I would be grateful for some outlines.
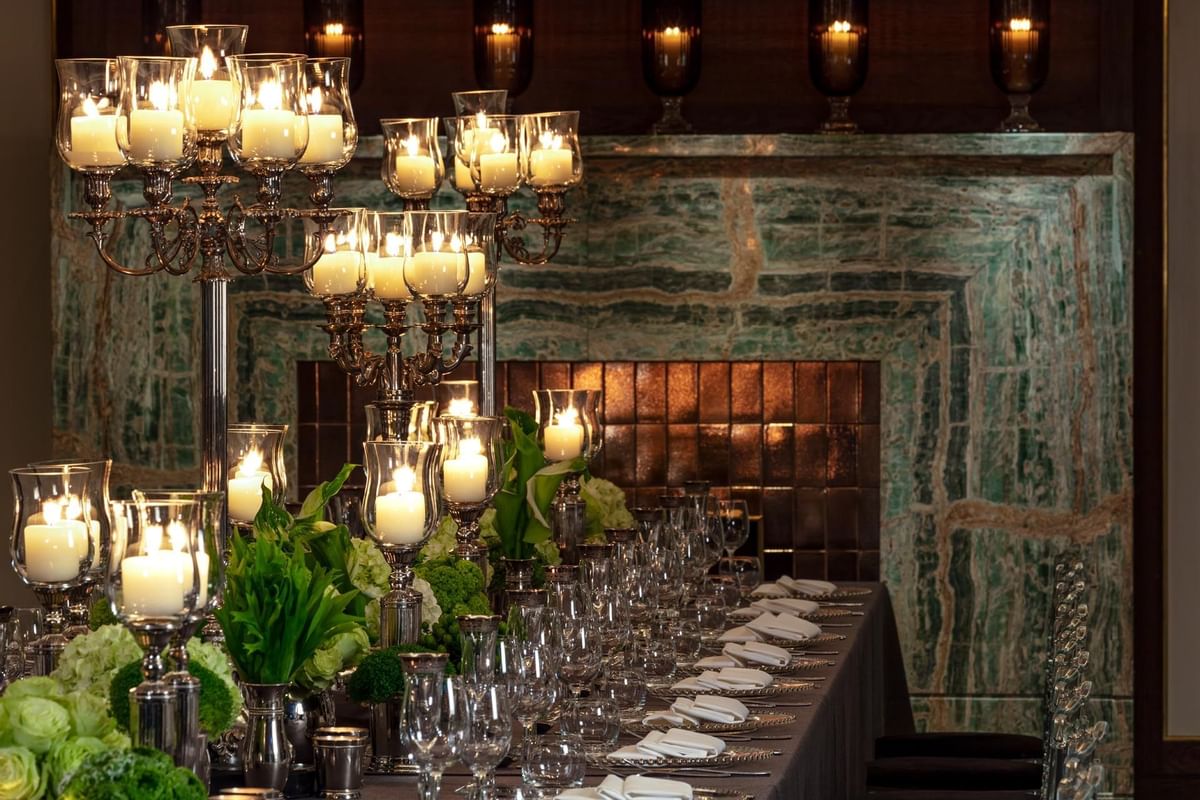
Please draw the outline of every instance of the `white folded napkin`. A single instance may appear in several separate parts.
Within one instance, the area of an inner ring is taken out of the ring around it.
[[[724,656],[737,660],[742,664],[751,663],[782,667],[790,663],[792,659],[791,654],[785,649],[777,646],[759,642],[750,642],[746,643],[728,642],[724,647],[722,652]]]
[[[598,794],[605,800],[625,800],[624,781],[620,776],[610,774],[601,782],[597,788]]]
[[[727,667],[734,667],[743,666],[743,662],[739,660],[732,655],[727,653],[702,658],[695,662],[695,666],[704,669],[719,669]]]
[[[679,691],[726,690],[739,690],[768,687],[774,682],[771,675],[761,670],[755,669],[727,667],[718,671],[706,670],[697,676],[685,678],[673,685],[672,689]]]
[[[789,614],[773,614],[768,612],[748,623],[746,627],[753,631],[762,635],[767,638],[776,638],[794,641],[800,641],[813,638],[821,633],[821,629],[818,625]]]
[[[792,593],[807,596],[827,595],[837,590],[836,584],[826,581],[814,579],[796,579],[789,576],[782,576],[776,582]]]
[[[597,788],[587,787],[567,788],[556,795],[554,800],[602,800],[602,797]]]
[[[691,785],[685,782],[654,778],[638,775],[633,775],[625,778],[623,787],[625,800],[691,800],[693,793]]]
[[[677,728],[673,728],[665,732],[652,731],[637,744],[637,748],[655,755],[680,758],[712,758],[722,753],[726,746],[723,740],[709,735]]]
[[[759,597],[786,597],[791,595],[791,592],[785,587],[777,583],[771,582],[760,584],[751,592],[752,596]]]
[[[676,713],[672,710],[666,711],[659,711],[648,714],[642,720],[643,724],[650,725],[657,722],[665,722],[674,727],[678,727],[694,725],[698,722],[698,720],[680,713]]]
[[[763,613],[765,609],[756,606],[756,604],[751,604],[750,606],[739,608],[729,612],[728,617],[736,619],[751,619],[755,618]]]
[[[779,613],[788,613],[796,615],[810,614],[818,610],[820,606],[817,602],[800,598],[788,597],[786,598],[763,598],[755,601],[751,604],[752,608]]]
[[[747,626],[738,626],[725,631],[719,638],[719,642],[737,642],[741,643],[759,641],[764,638]]]
[[[699,695],[694,698],[677,698],[670,708],[672,712],[693,721],[705,721],[721,723],[741,723],[749,717],[749,709],[737,699],[710,695]]]

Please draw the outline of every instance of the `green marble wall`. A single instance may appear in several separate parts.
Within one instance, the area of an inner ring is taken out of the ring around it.
[[[1098,712],[1113,722],[1116,735],[1105,748],[1120,792],[1130,792],[1132,748],[1131,368],[1132,137],[1125,134],[1006,136],[601,138],[586,142],[587,183],[570,198],[579,221],[552,267],[505,267],[499,294],[499,356],[506,359],[878,359],[883,369],[882,565],[894,599],[917,717],[930,727],[1038,730],[1048,564],[1070,541],[1082,545],[1096,575],[1092,648]],[[60,449],[111,453],[122,481],[177,481],[195,473],[198,430],[198,290],[184,277],[125,278],[108,273],[61,211],[77,206],[79,187],[64,174],[54,212],[55,418]],[[242,420],[295,421],[294,361],[322,357],[321,311],[295,278],[238,278],[230,293],[232,410]],[[366,143],[338,187],[347,204],[395,205],[377,178],[378,141]],[[129,182],[116,187],[120,202],[139,203],[141,187]],[[139,243],[135,235],[118,248],[131,258]]]

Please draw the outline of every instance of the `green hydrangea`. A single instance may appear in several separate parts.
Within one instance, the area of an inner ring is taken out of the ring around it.
[[[171,759],[161,752],[139,748],[131,751],[102,751],[87,756],[75,771],[61,796],[67,800],[191,800],[205,800],[207,793],[203,783],[189,770],[175,767]]]
[[[35,754],[24,747],[0,747],[0,800],[38,800],[43,797],[46,787],[45,776],[39,768]]]
[[[457,525],[451,517],[447,516],[442,518],[434,534],[422,548],[420,554],[421,560],[436,560],[453,554],[456,546],[455,534],[457,533]]]
[[[130,661],[141,660],[142,651],[131,633],[122,625],[106,625],[70,641],[60,657],[58,666],[51,676],[71,692],[85,692],[106,700],[113,676]]]
[[[108,745],[100,739],[91,737],[81,737],[76,739],[57,742],[52,746],[46,757],[45,764],[45,777],[50,795],[56,797],[60,795],[75,772],[83,761],[89,756],[109,749]]]
[[[55,742],[66,738],[72,732],[72,721],[70,711],[56,700],[42,697],[25,697],[11,698],[5,697],[4,702],[6,722],[11,727],[11,736],[14,743],[29,750],[38,755],[44,755]]]
[[[198,664],[220,679],[226,686],[232,705],[230,713],[231,717],[236,716],[240,711],[242,704],[242,698],[240,688],[234,679],[232,667],[227,655],[220,646],[203,642],[195,637],[186,642],[190,663]]]
[[[590,478],[585,476],[581,481],[581,493],[586,505],[586,523],[588,536],[602,536],[605,528],[631,528],[635,526],[635,520],[626,507],[626,497],[624,491],[611,482],[600,478]]]
[[[391,570],[381,551],[373,542],[365,539],[352,539],[347,561],[348,574],[351,582],[366,598],[377,599],[390,590],[389,578]]]
[[[296,681],[301,686],[315,693],[328,689],[341,671],[357,664],[370,649],[370,642],[366,629],[360,626],[353,626],[350,630],[334,636],[320,647],[303,665]]]

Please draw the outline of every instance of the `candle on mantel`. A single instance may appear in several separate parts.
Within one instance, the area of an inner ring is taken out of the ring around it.
[[[321,113],[323,106],[323,95],[320,87],[313,87],[308,95],[309,111],[307,116],[309,131],[308,144],[300,160],[303,164],[329,164],[341,161],[344,156],[344,124],[341,114]]]
[[[474,402],[468,398],[455,398],[449,401],[446,415],[454,417],[476,417],[476,410]]]
[[[79,107],[83,114],[72,116],[70,121],[71,139],[71,148],[68,154],[69,163],[73,166],[116,167],[124,164],[125,159],[117,144],[116,134],[118,117],[114,114],[101,114],[109,105],[109,98],[101,98],[99,103],[86,96]]]
[[[485,43],[488,61],[492,66],[495,80],[502,85],[513,82],[519,65],[520,35],[513,27],[506,23],[494,23],[486,34]]]
[[[567,461],[579,457],[582,452],[584,433],[584,428],[578,421],[578,412],[573,407],[569,407],[558,414],[554,423],[545,427],[544,432],[544,448],[546,459],[553,461]]]
[[[459,441],[458,457],[445,460],[443,467],[443,493],[448,501],[461,503],[478,503],[486,500],[488,473],[488,462],[479,438],[469,438]]]
[[[449,249],[443,249],[444,235],[441,231],[433,231],[430,235],[429,248],[414,253],[405,267],[408,281],[423,296],[443,296],[457,293],[461,272],[466,267],[461,240],[458,234],[453,234],[449,241]]]
[[[24,529],[26,575],[32,581],[46,583],[61,583],[74,580],[81,575],[81,563],[87,559],[89,539],[88,528],[82,520],[73,518],[64,518],[64,503],[60,501],[46,501],[42,507],[42,513],[34,516]]]
[[[563,148],[563,136],[551,131],[543,131],[539,136],[540,148],[530,152],[530,174],[529,183],[535,187],[562,185],[569,183],[573,177],[573,154],[571,148]]]
[[[833,22],[821,36],[821,48],[826,78],[831,87],[840,90],[844,87],[848,91],[855,85],[857,74],[857,63],[859,43],[859,33],[854,30],[850,22],[838,20]]]
[[[419,544],[425,537],[426,507],[424,495],[414,490],[416,475],[410,467],[405,466],[393,471],[393,481],[382,485],[375,504],[375,528],[377,536],[383,541],[390,544]],[[384,489],[391,489],[387,494]]]
[[[369,280],[376,298],[382,300],[409,300],[413,297],[404,278],[404,270],[411,256],[411,238],[395,232],[386,232],[381,255],[377,254],[373,261],[368,257]]]
[[[354,294],[358,289],[360,274],[364,269],[364,258],[362,253],[357,247],[357,236],[352,233],[327,234],[324,244],[324,251],[312,268],[312,290],[315,295],[322,296]]]
[[[422,150],[420,140],[415,135],[411,135],[402,142],[405,151],[396,155],[393,167],[393,182],[395,190],[399,192],[416,194],[433,192],[436,186],[435,163],[430,154]]]
[[[206,44],[201,54],[198,66],[198,77],[191,85],[191,93],[190,97],[197,128],[202,131],[224,131],[229,127],[237,99],[236,93],[230,80],[218,79],[214,78],[219,65],[210,48]]]
[[[230,517],[236,520],[249,522],[254,520],[261,506],[263,485],[273,490],[273,482],[270,472],[263,469],[263,458],[261,452],[255,448],[244,455],[233,478],[228,480],[228,507]]]
[[[663,86],[683,86],[686,82],[691,32],[678,26],[667,26],[663,30],[654,32],[655,71]]]
[[[1028,92],[1032,90],[1034,81],[1034,66],[1037,59],[1040,32],[1033,28],[1032,21],[1027,18],[1014,18],[1009,21],[1007,29],[1001,31],[1001,46],[1004,63],[1004,70],[1008,76],[1008,90],[1014,92]]]
[[[490,152],[481,152],[479,156],[480,180],[480,190],[487,192],[508,192],[515,191],[519,185],[518,157],[516,152],[509,152],[507,138],[499,131],[494,131],[486,142]]]
[[[150,108],[134,108],[130,113],[129,128],[129,159],[135,161],[169,162],[180,159],[183,155],[184,135],[184,113],[176,107],[177,96],[175,88],[160,81],[155,81],[149,86],[147,97]]]
[[[283,90],[279,83],[273,80],[266,80],[259,85],[257,97],[258,108],[250,108],[256,101],[254,93],[248,88],[242,118],[242,150],[246,158],[291,160],[296,157],[295,135],[296,113],[283,109]]]
[[[322,31],[316,33],[314,37],[315,50],[323,57],[348,57],[352,56],[353,35],[347,32],[344,24],[340,22],[326,23]]]

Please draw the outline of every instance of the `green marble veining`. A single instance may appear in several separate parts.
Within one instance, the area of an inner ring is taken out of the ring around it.
[[[631,137],[586,140],[586,183],[569,198],[576,224],[553,265],[503,268],[498,300],[499,356],[506,359],[876,359],[882,362],[882,571],[891,588],[918,718],[936,728],[1038,728],[1048,563],[1071,542],[1082,545],[1095,575],[1092,660],[1098,711],[1115,724],[1106,752],[1118,791],[1130,791],[1132,747],[1131,362],[1132,136],[1117,133],[1048,135]],[[195,474],[198,445],[198,289],[185,277],[122,278],[105,271],[79,228],[59,216],[79,203],[80,186],[63,171],[54,239],[55,423],[60,449],[112,454],[120,481],[147,483],[186,480]],[[295,278],[237,278],[230,290],[231,413],[242,419],[295,422],[294,361],[324,356],[321,309]],[[379,141],[368,140],[337,186],[345,204],[397,207],[378,179]],[[145,233],[133,231],[115,249],[127,261],[144,251]],[[119,203],[140,203],[140,184],[127,180],[114,187]],[[303,181],[288,179],[288,200],[302,204]],[[447,208],[458,202],[447,190],[436,202]]]

